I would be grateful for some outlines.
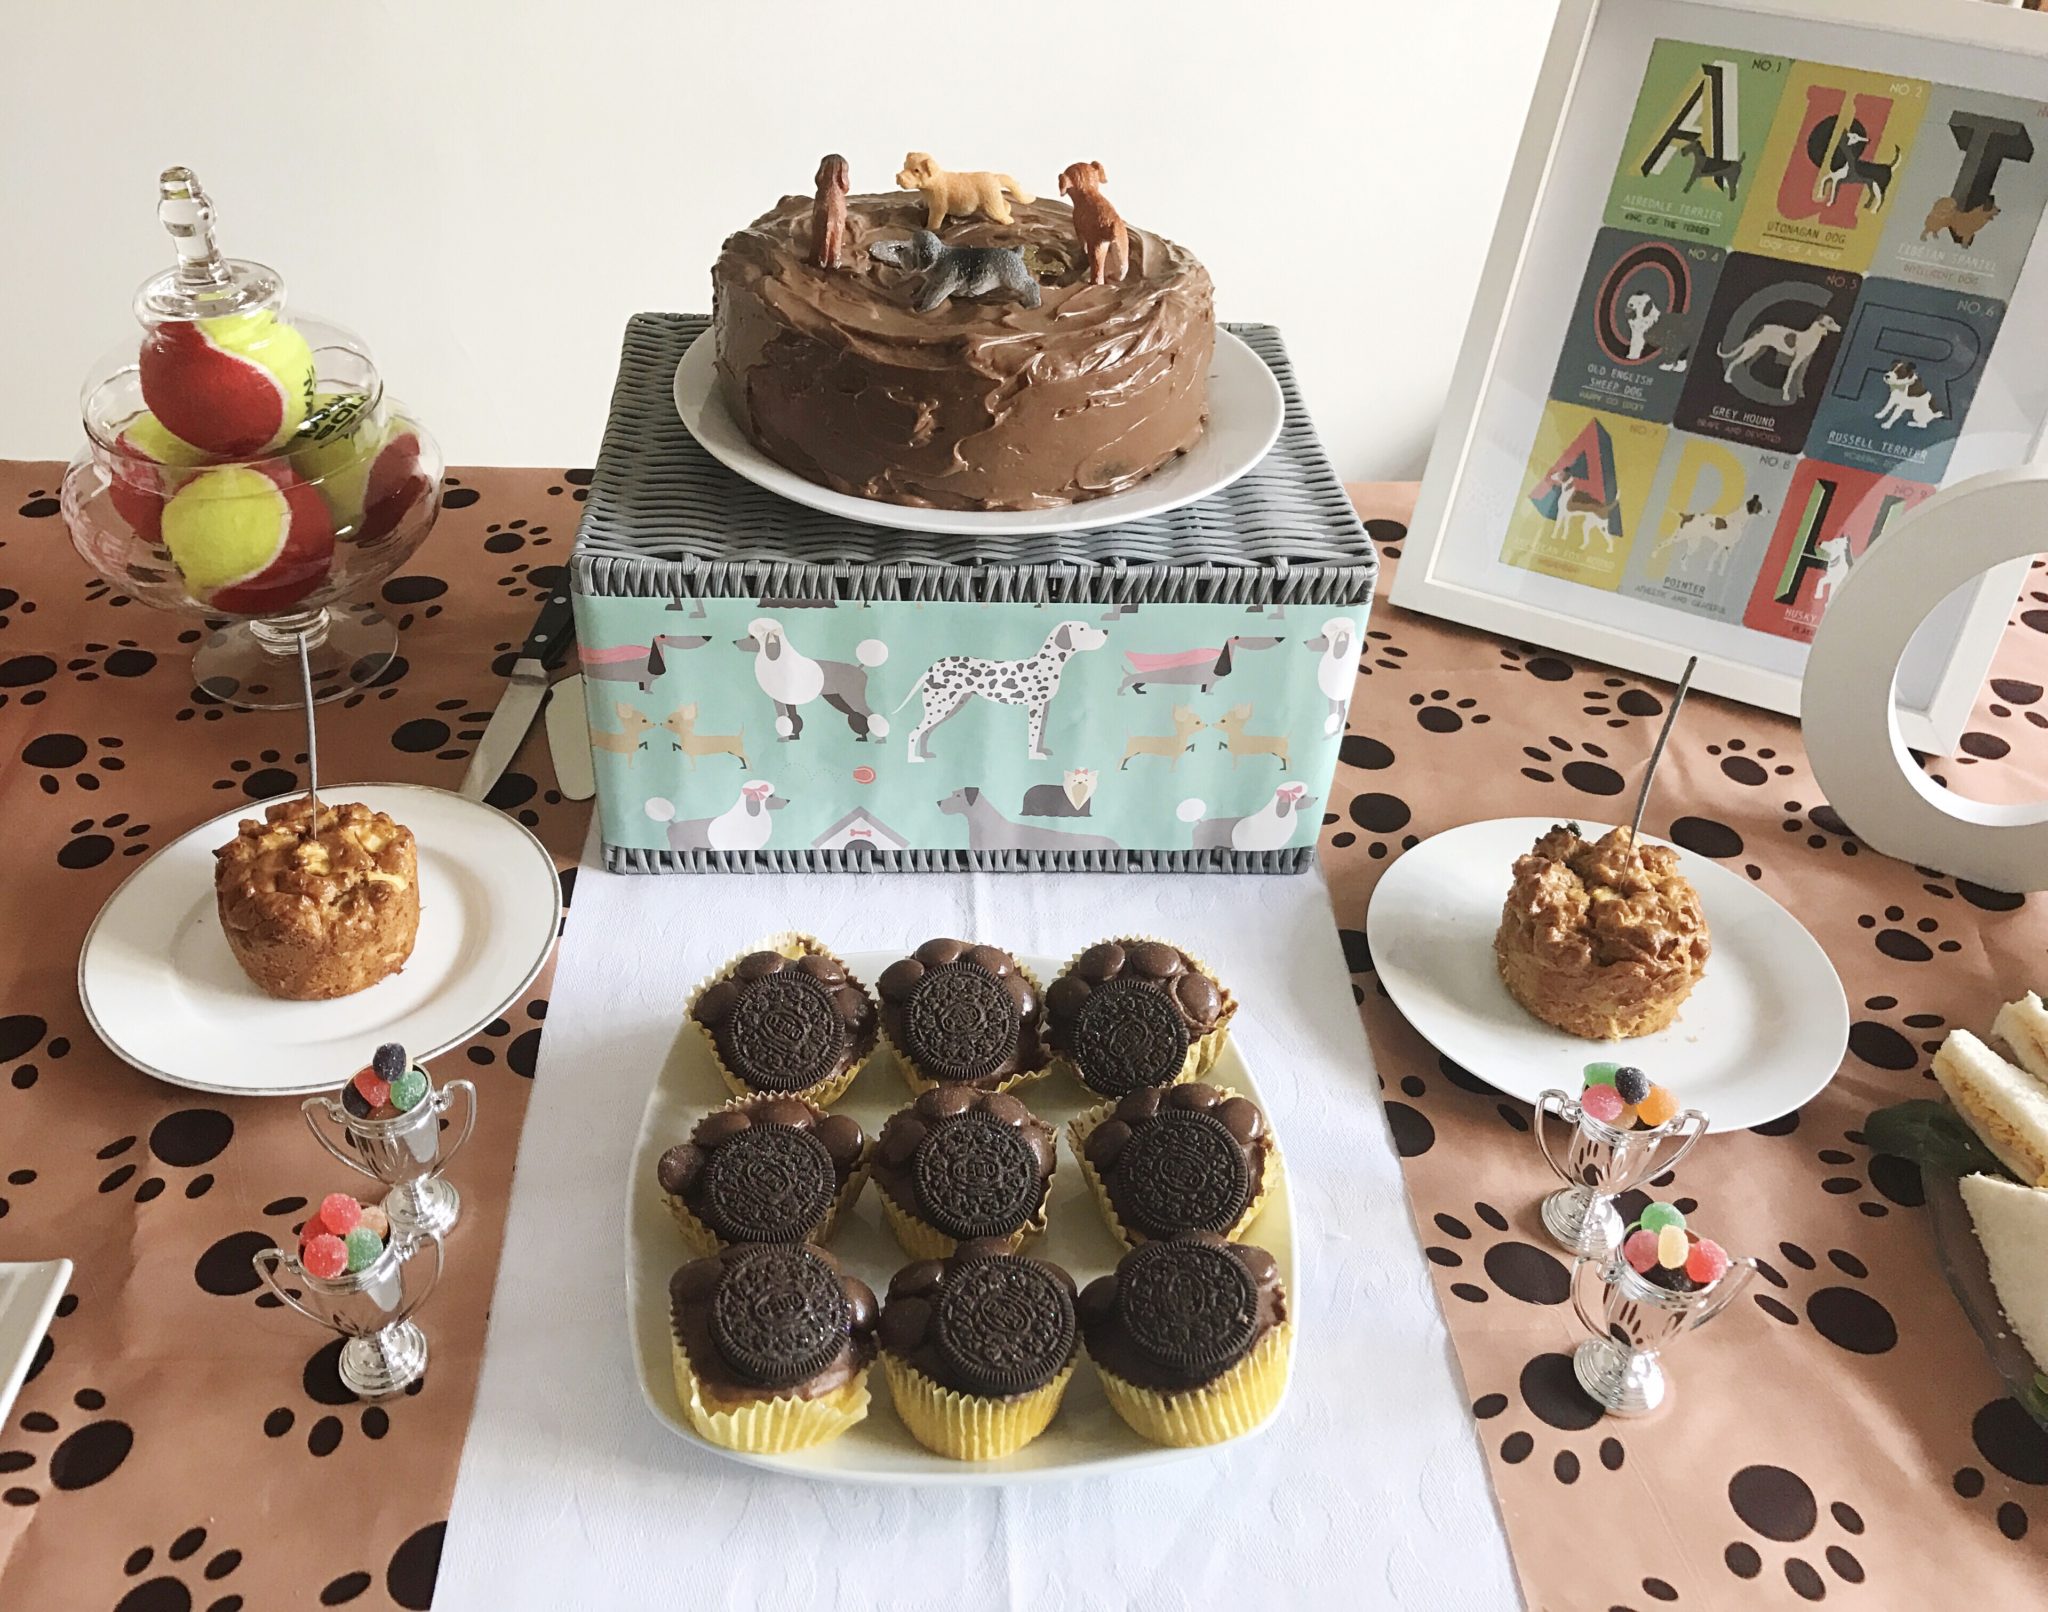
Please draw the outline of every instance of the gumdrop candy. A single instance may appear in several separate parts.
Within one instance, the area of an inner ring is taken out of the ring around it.
[[[1626,1105],[1622,1110],[1619,1116],[1613,1123],[1617,1129],[1630,1130],[1635,1128],[1638,1118],[1638,1109],[1633,1105]]]
[[[423,1100],[428,1090],[428,1078],[424,1072],[416,1068],[409,1068],[391,1082],[389,1088],[389,1100],[393,1107],[402,1112],[410,1110]]]
[[[1580,1104],[1584,1113],[1603,1123],[1613,1123],[1620,1115],[1625,1106],[1618,1092],[1610,1085],[1596,1085],[1587,1087],[1581,1095]]]
[[[1659,1201],[1652,1201],[1645,1205],[1637,1223],[1645,1229],[1655,1233],[1667,1227],[1674,1227],[1682,1231],[1686,1225],[1685,1215],[1674,1205]]]
[[[353,1080],[342,1091],[342,1101],[347,1114],[359,1119],[369,1117],[375,1112],[375,1107]]]
[[[351,1085],[373,1110],[384,1105],[389,1098],[389,1083],[377,1075],[373,1070],[368,1069],[358,1072]]]
[[[365,1269],[384,1252],[384,1240],[368,1227],[359,1224],[347,1234],[345,1241],[347,1271],[353,1273]]]
[[[1632,1268],[1640,1273],[1647,1272],[1657,1263],[1657,1234],[1644,1230],[1636,1230],[1625,1239],[1622,1249],[1624,1257]]]
[[[359,1225],[371,1229],[381,1239],[388,1239],[390,1234],[390,1221],[385,1211],[380,1205],[362,1205]]]
[[[318,1216],[326,1230],[338,1236],[344,1236],[360,1222],[362,1210],[358,1201],[349,1194],[333,1193],[322,1199],[318,1211]]]
[[[308,1275],[325,1280],[331,1280],[344,1274],[349,1266],[349,1255],[347,1247],[341,1238],[330,1233],[322,1233],[309,1240],[304,1246],[300,1258],[300,1263]]]
[[[1658,1263],[1668,1269],[1682,1269],[1688,1262],[1691,1243],[1682,1227],[1667,1225],[1656,1232]]]
[[[1637,1105],[1643,1102],[1651,1090],[1651,1082],[1642,1070],[1634,1066],[1622,1066],[1616,1070],[1614,1084],[1628,1104]]]
[[[1702,1286],[1714,1282],[1730,1268],[1731,1260],[1723,1248],[1712,1240],[1703,1238],[1693,1246],[1687,1259],[1685,1268],[1687,1275]]]
[[[1678,1113],[1678,1102],[1674,1093],[1663,1085],[1652,1084],[1644,1097],[1638,1105],[1639,1116],[1645,1125],[1653,1128],[1667,1122]]]
[[[380,1045],[374,1054],[371,1066],[376,1076],[388,1084],[394,1081],[408,1069],[410,1063],[403,1044],[393,1042]]]
[[[1617,1065],[1610,1062],[1596,1062],[1585,1065],[1583,1077],[1585,1086],[1604,1085],[1613,1086],[1616,1081]]]

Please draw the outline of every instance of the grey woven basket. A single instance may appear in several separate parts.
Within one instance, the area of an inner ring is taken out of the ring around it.
[[[710,325],[704,316],[644,312],[630,319],[604,437],[571,562],[574,591],[600,597],[1088,603],[1115,605],[1219,604],[1366,607],[1377,575],[1377,555],[1314,432],[1279,333],[1268,325],[1227,324],[1272,370],[1284,395],[1284,423],[1274,447],[1251,471],[1207,498],[1161,515],[1086,532],[1021,535],[1007,540],[908,532],[858,523],[786,501],[733,474],[709,455],[682,424],[673,399],[674,373],[688,348]],[[614,871],[960,870],[1297,871],[1313,863],[1313,845],[1272,852],[1198,851],[973,852],[964,850],[685,852],[607,846],[606,865]]]

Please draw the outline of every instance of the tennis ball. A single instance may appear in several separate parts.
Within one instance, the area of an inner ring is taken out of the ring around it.
[[[212,608],[234,614],[260,616],[284,610],[304,599],[327,577],[332,566],[334,541],[331,519],[318,493],[281,465],[231,465],[200,471],[172,494],[162,513],[162,539],[193,597]]]
[[[346,419],[346,427],[324,437],[301,433],[302,444],[291,453],[292,469],[305,481],[317,487],[329,510],[338,537],[367,544],[392,533],[429,487],[420,466],[420,441],[411,423],[392,415],[375,426],[349,413],[346,395],[319,393],[310,422],[330,418]]]
[[[301,332],[266,308],[196,321],[174,321],[157,326],[145,340],[140,353],[140,379],[144,403],[166,429],[197,448],[219,456],[251,457],[266,454],[285,442],[305,418],[313,400],[315,360]]]
[[[149,543],[161,542],[161,519],[166,500],[190,477],[184,472],[207,462],[208,456],[164,428],[154,415],[145,411],[127,424],[115,439],[118,452],[107,496],[115,509],[139,536]]]

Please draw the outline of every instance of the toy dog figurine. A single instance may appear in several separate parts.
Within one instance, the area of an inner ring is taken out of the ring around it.
[[[1070,197],[1076,236],[1091,266],[1091,282],[1097,286],[1123,279],[1128,271],[1129,248],[1127,227],[1112,203],[1103,195],[1100,187],[1106,182],[1106,174],[1100,162],[1077,162],[1064,169],[1059,178],[1059,194]]]
[[[1003,247],[948,247],[931,230],[919,230],[904,240],[877,243],[870,248],[870,255],[879,262],[907,270],[925,270],[925,277],[913,305],[918,313],[927,313],[952,296],[980,296],[999,290],[1010,292],[1028,309],[1040,306],[1040,288],[1018,249]]]
[[[815,179],[816,190],[812,216],[812,258],[818,267],[828,270],[835,269],[838,265],[846,218],[850,178],[848,163],[844,157],[835,153],[822,158]]]
[[[922,192],[927,201],[927,229],[938,231],[950,215],[963,217],[978,211],[999,225],[1010,225],[1014,220],[1004,193],[1024,204],[1036,200],[1009,175],[987,172],[950,172],[940,167],[928,153],[910,152],[895,179],[900,188]]]

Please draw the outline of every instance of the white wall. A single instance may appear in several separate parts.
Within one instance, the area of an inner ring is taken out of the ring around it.
[[[0,301],[12,314],[0,343],[0,457],[68,456],[77,442],[76,388],[95,357],[129,330],[132,289],[171,255],[153,217],[155,174],[172,162],[192,165],[217,203],[226,248],[282,269],[297,303],[367,335],[393,388],[436,430],[451,462],[574,465],[594,458],[624,319],[638,309],[709,310],[708,267],[724,234],[809,180],[821,151],[844,151],[859,189],[886,189],[906,148],[930,149],[950,166],[1007,169],[1046,191],[1068,160],[1101,159],[1126,216],[1188,244],[1212,269],[1222,317],[1276,322],[1288,336],[1326,442],[1347,478],[1416,475],[1422,467],[1552,14],[1544,0],[1098,0],[1093,3],[872,5],[781,0],[622,4],[559,0],[282,5],[1,0]]]

